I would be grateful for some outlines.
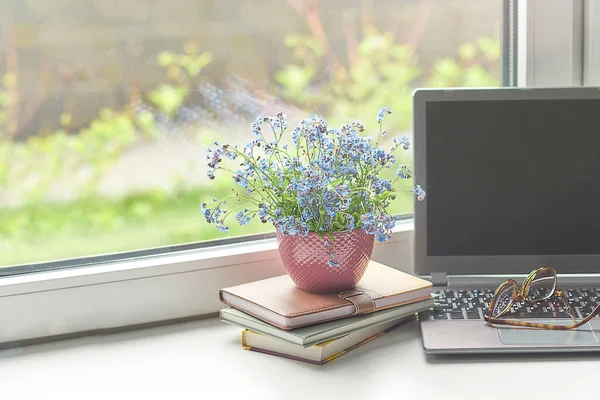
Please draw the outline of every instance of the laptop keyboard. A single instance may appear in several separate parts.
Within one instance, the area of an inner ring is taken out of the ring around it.
[[[433,291],[432,293],[438,296],[435,300],[436,304],[432,311],[433,320],[481,320],[487,311],[494,290],[488,289],[467,289],[449,290]],[[521,302],[513,305],[510,312],[510,318],[570,318],[559,300],[556,306],[549,301],[545,301],[534,305]],[[584,318],[592,312],[600,302],[600,288],[565,289],[570,304],[574,310],[578,319]]]

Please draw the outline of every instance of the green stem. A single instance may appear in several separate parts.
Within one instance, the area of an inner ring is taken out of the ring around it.
[[[378,147],[381,136],[381,134],[383,130],[383,122],[382,120],[379,124],[379,131],[378,136],[375,147]]]
[[[265,201],[265,197],[263,196],[262,192],[263,192],[268,194],[270,198],[269,200],[273,202],[273,204],[278,204],[279,200],[275,197],[273,195],[271,191],[269,190],[265,190],[264,187],[264,183],[261,178],[261,181],[262,187],[258,187],[251,181],[247,179],[246,180],[253,190]],[[218,168],[231,173],[231,174],[235,175],[238,173],[233,172],[233,171],[227,168],[221,167]],[[251,197],[243,195],[239,195],[250,199]]]
[[[272,180],[270,175],[266,174],[253,160],[244,153],[239,151],[236,147],[235,152],[242,157],[249,163],[253,166],[255,171],[260,179],[263,186],[264,186],[264,182],[262,178],[259,174],[259,172],[267,178],[276,187],[277,187],[277,183]],[[229,171],[233,173],[230,169]]]
[[[242,205],[236,207],[227,212],[223,218],[224,221],[230,214],[239,209],[243,207],[246,207],[246,204],[242,204]],[[259,209],[255,209],[257,210],[249,210],[244,214],[248,214],[250,213],[259,211]]]

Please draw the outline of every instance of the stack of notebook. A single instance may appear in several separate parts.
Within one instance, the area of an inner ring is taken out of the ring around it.
[[[298,289],[289,276],[285,275],[222,289],[219,294],[221,301],[230,306],[220,311],[220,320],[242,327],[241,341],[244,349],[285,357],[317,364],[324,364],[380,336],[411,318],[417,313],[433,306],[430,282],[373,261],[371,261],[361,280],[352,290],[330,294],[313,294]]]

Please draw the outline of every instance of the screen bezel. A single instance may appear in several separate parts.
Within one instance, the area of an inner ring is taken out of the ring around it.
[[[473,274],[526,274],[540,266],[552,266],[560,273],[589,273],[600,272],[600,254],[588,255],[555,255],[481,256],[427,256],[427,198],[424,202],[414,201],[414,270],[417,275],[429,275],[434,272],[460,275]],[[471,88],[431,89],[418,89],[413,93],[414,135],[414,181],[427,191],[426,170],[426,156],[425,152],[427,135],[426,107],[428,102],[461,101],[536,100],[561,99],[600,99],[600,88],[592,87],[565,87],[563,88],[487,88],[475,89]]]

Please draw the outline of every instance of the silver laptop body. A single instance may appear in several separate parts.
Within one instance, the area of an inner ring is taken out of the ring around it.
[[[531,271],[540,266],[553,266],[558,272],[558,288],[565,290],[580,318],[600,302],[600,88],[498,88],[493,89],[419,89],[414,94],[415,181],[427,191],[427,199],[422,202],[415,202],[415,237],[414,268],[418,275],[430,279],[441,299],[435,309],[419,314],[424,351],[430,354],[524,352],[569,352],[600,351],[600,317],[576,330],[554,331],[512,327],[490,327],[481,317],[491,294],[504,279],[513,278],[520,284]],[[547,302],[529,309],[524,305],[510,317],[542,322],[565,323],[571,320],[560,309]]]

